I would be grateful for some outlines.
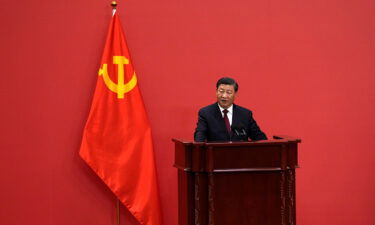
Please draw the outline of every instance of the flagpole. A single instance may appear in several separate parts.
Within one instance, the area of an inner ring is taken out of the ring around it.
[[[120,225],[120,201],[117,197],[116,199],[116,217],[117,225]],[[112,16],[114,15],[116,11],[117,3],[116,1],[112,1],[111,3],[112,9]]]
[[[116,199],[116,219],[117,223],[115,224],[120,225],[120,201],[117,197]],[[112,1],[111,3],[112,9],[112,15],[113,17],[116,11],[117,3],[116,1]]]
[[[116,205],[116,209],[117,207],[116,211],[117,217],[116,215],[117,219],[116,217],[117,223],[117,225],[120,225],[120,201],[117,197]]]

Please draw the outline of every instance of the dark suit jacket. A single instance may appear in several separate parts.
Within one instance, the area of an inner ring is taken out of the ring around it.
[[[228,133],[226,127],[224,120],[221,114],[220,109],[217,103],[215,103],[199,110],[197,126],[194,135],[194,140],[197,142],[215,142],[238,141],[246,141],[250,139],[253,140],[265,140],[267,139],[266,135],[262,132],[256,122],[253,118],[251,111],[247,109],[234,104],[233,105],[233,113],[231,129],[231,134]]]

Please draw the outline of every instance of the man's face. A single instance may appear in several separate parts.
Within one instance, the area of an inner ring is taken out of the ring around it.
[[[222,108],[226,109],[230,107],[233,103],[236,96],[236,93],[234,89],[234,85],[232,85],[220,84],[216,91],[217,101]]]

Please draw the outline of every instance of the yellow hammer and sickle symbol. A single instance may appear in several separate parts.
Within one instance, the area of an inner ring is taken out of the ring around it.
[[[117,93],[117,97],[120,99],[124,99],[124,94],[130,91],[136,86],[137,82],[137,78],[135,72],[134,73],[131,79],[128,83],[124,83],[124,66],[125,64],[129,64],[129,60],[123,56],[113,56],[113,64],[116,64],[118,67],[118,82],[117,84],[112,81],[109,76],[107,68],[108,66],[107,64],[103,64],[99,71],[98,75],[103,77],[104,82],[106,85],[112,92]]]

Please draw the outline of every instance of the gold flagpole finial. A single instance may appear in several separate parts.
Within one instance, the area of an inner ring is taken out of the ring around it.
[[[114,15],[116,11],[117,3],[116,1],[112,1],[111,3],[112,9],[112,15]]]
[[[114,8],[112,9],[116,9],[117,5],[117,2],[116,1],[112,1],[111,4],[111,6]]]

